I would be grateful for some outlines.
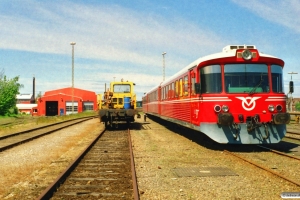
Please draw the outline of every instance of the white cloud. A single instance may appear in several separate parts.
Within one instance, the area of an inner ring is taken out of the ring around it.
[[[33,1],[29,1],[20,5],[26,7],[22,10],[28,10],[28,13],[13,15],[0,15],[1,26],[0,35],[3,40],[0,44],[0,48],[14,49],[46,53],[69,54],[70,50],[69,42],[73,41],[77,42],[75,47],[77,56],[88,58],[130,62],[144,64],[157,65],[156,59],[151,59],[161,53],[156,50],[171,49],[175,54],[188,55],[197,50],[211,48],[211,46],[220,45],[221,39],[208,30],[199,29],[197,26],[179,18],[171,20],[166,19],[159,16],[152,16],[116,6],[110,5],[92,7],[78,4],[66,3],[61,3],[59,6],[54,3],[37,3]]]
[[[247,1],[247,3],[244,2],[239,0],[231,0],[235,3],[242,7],[246,8],[257,15],[265,19],[274,23],[280,24],[286,27],[299,33],[300,33],[300,21],[298,20],[300,17],[300,1],[298,0],[265,0],[263,1],[259,0],[255,0]]]
[[[75,60],[86,59],[86,64],[75,63],[76,70],[87,70],[87,74],[81,74],[81,78],[74,84],[81,83],[81,88],[102,93],[101,86],[94,84],[101,80],[107,82],[112,81],[112,77],[123,78],[137,83],[137,91],[141,94],[161,82],[162,75],[162,52],[167,50],[166,61],[166,76],[170,76],[200,56],[212,51],[216,48],[221,49],[227,43],[207,28],[202,28],[179,17],[168,19],[160,15],[144,13],[114,5],[91,6],[64,1],[57,3],[46,1],[40,2],[32,0],[14,2],[9,12],[0,12],[0,36],[2,40],[0,44],[0,49],[8,49],[49,54],[60,55],[71,55],[71,49],[70,42],[75,41]],[[37,90],[43,91],[66,87],[72,85],[64,79],[59,80],[53,71],[53,80],[49,80],[44,77],[37,77]],[[25,83],[31,85],[30,79],[26,80],[21,76]],[[91,68],[100,72],[90,74]],[[64,70],[67,65],[59,63]],[[116,65],[108,65],[111,63],[119,63]]]

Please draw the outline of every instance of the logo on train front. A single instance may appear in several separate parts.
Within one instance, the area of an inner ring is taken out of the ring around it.
[[[241,100],[242,100],[242,106],[245,110],[250,111],[254,109],[256,105],[256,100],[262,97],[235,97],[237,98]]]

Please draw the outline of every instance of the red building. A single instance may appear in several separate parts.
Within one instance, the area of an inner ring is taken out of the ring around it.
[[[68,115],[72,113],[72,107],[74,107],[74,113],[78,113],[89,110],[97,110],[97,96],[95,92],[74,88],[74,95],[72,95],[72,87],[64,88],[45,92],[43,96],[38,99],[37,104],[37,115],[42,116]],[[72,96],[73,98],[73,104],[72,101]]]
[[[32,108],[37,106],[37,104],[35,104],[34,96],[31,94],[19,94],[17,95],[16,96],[17,102],[16,106],[18,109],[19,113],[28,114],[30,114],[32,110]]]

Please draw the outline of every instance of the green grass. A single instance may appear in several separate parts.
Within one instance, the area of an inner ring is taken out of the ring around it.
[[[98,115],[96,111],[85,111],[87,112],[83,112],[74,114],[58,116],[43,116],[37,117],[36,123],[38,124],[41,123],[52,123],[61,121],[65,121],[67,120],[80,118],[85,117]]]
[[[27,126],[47,124],[74,119],[91,116],[93,116],[97,115],[97,111],[88,111],[84,112],[75,114],[59,116],[36,116],[26,115],[6,116],[0,116],[0,135],[9,131],[11,131],[11,129],[20,129],[23,127]],[[6,125],[4,125],[8,123],[12,123],[13,124]]]

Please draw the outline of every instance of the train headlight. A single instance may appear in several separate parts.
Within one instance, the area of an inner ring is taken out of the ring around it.
[[[282,112],[282,106],[281,105],[277,105],[276,108],[276,110],[280,112],[281,110]]]
[[[247,49],[245,49],[242,53],[242,55],[243,59],[248,60],[252,59],[253,56],[251,51]]]
[[[269,105],[268,108],[270,112],[273,112],[275,109],[274,105]]]
[[[221,110],[221,106],[220,105],[216,105],[214,108],[215,112],[220,112]]]
[[[223,105],[222,108],[223,112],[228,112],[229,111],[229,107],[227,105]]]

